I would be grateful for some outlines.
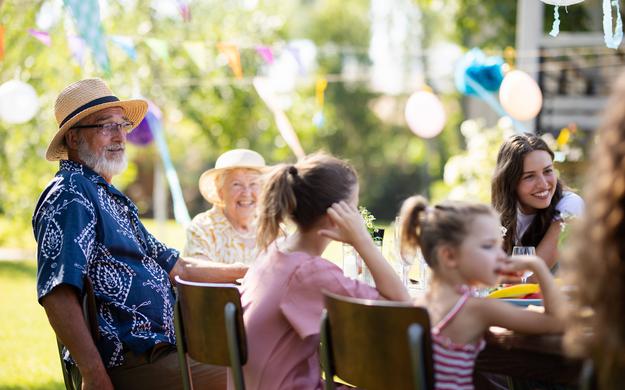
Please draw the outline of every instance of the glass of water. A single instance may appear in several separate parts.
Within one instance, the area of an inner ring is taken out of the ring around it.
[[[536,256],[536,251],[534,246],[514,246],[512,250],[512,256]],[[521,277],[521,283],[527,283],[527,279],[533,275],[533,271],[525,271]]]

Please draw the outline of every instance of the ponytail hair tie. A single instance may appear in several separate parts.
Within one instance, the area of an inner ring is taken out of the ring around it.
[[[293,165],[289,167],[288,172],[290,174],[293,176],[297,176],[298,175],[298,171],[296,167]]]

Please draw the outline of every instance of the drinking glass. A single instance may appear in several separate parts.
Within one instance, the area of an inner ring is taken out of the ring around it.
[[[536,254],[535,247],[533,246],[514,246],[512,250],[512,255],[515,256],[535,256]],[[521,281],[524,285],[527,281],[527,279],[533,275],[533,271],[525,271],[521,277]]]
[[[396,216],[394,226],[394,247],[396,256],[400,261],[402,281],[407,288],[411,287],[410,286],[409,273],[410,268],[414,263],[416,256],[411,254],[403,253],[401,249],[400,224],[399,217]]]

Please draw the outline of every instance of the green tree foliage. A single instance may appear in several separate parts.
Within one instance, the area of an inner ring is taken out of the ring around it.
[[[5,56],[1,63],[0,82],[16,77],[31,84],[40,96],[41,110],[28,124],[9,126],[0,122],[0,214],[8,224],[0,229],[0,245],[7,245],[16,229],[27,229],[37,197],[58,168],[58,164],[44,161],[45,150],[57,127],[53,114],[54,99],[67,84],[86,77],[103,77],[121,99],[144,95],[162,110],[165,133],[191,215],[208,207],[197,191],[197,181],[202,171],[213,166],[218,155],[234,147],[252,148],[262,153],[270,164],[296,160],[279,133],[271,113],[252,87],[252,77],[263,72],[265,65],[254,50],[257,44],[282,45],[292,39],[311,38],[319,48],[316,73],[300,79],[292,96],[293,104],[287,113],[307,153],[323,149],[351,161],[358,170],[361,180],[361,202],[382,220],[392,219],[402,199],[416,192],[426,193],[430,182],[441,177],[444,163],[460,147],[456,127],[459,120],[459,109],[453,98],[448,101],[450,120],[446,130],[436,140],[427,142],[413,135],[402,121],[385,122],[372,112],[371,105],[381,96],[370,90],[367,80],[347,82],[339,77],[330,80],[325,96],[324,125],[318,128],[311,120],[318,109],[315,103],[315,78],[324,74],[340,75],[347,54],[364,66],[369,65],[367,50],[370,36],[368,2],[353,0],[288,1],[266,0],[246,9],[244,1],[191,1],[192,20],[185,22],[177,15],[163,16],[150,0],[108,1],[104,11],[104,28],[108,35],[131,36],[136,44],[137,58],[134,62],[118,47],[108,44],[112,73],[103,75],[88,57],[81,68],[72,57],[66,39],[66,25],[73,25],[67,14],[49,30],[53,45],[48,48],[26,33],[29,28],[36,28],[35,18],[44,0],[21,1],[7,0],[1,5],[0,23],[5,27]],[[152,213],[153,167],[160,162],[155,145],[128,148],[131,162],[128,172],[115,179],[115,184],[136,200],[144,216]],[[244,77],[237,81],[216,46],[221,41],[236,43],[240,48]],[[199,67],[185,47],[185,42],[204,44],[203,60]],[[160,39],[168,44],[167,58],[160,56],[148,46],[147,39]],[[399,108],[408,96],[401,96],[395,99]]]

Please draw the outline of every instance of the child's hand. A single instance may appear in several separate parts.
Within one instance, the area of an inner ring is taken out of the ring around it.
[[[516,278],[520,280],[524,272],[528,270],[536,272],[536,264],[537,264],[543,261],[538,257],[536,256],[525,255],[520,256],[511,256],[500,262],[497,271],[498,273],[507,277],[507,279]]]
[[[355,247],[357,242],[371,239],[365,226],[364,221],[359,212],[356,208],[349,205],[344,201],[342,201],[332,205],[327,211],[333,225],[331,228],[323,229],[318,230],[320,235],[334,240],[344,242]]]

